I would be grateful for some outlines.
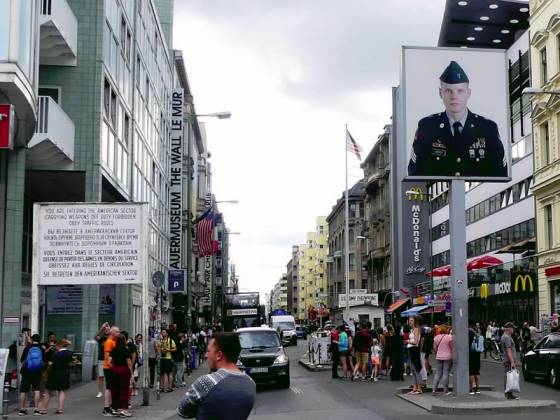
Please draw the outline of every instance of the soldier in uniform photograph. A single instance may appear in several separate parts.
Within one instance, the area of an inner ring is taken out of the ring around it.
[[[419,121],[413,144],[411,156],[408,166],[408,175],[415,176],[507,177],[507,163],[503,145],[499,135],[497,124],[493,121],[470,111],[467,107],[467,103],[471,95],[468,76],[457,62],[451,61],[440,77],[440,83],[439,94],[445,107],[445,111],[428,116]]]

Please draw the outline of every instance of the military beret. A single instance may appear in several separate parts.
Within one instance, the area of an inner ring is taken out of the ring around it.
[[[469,81],[468,77],[464,71],[458,63],[452,60],[450,63],[440,76],[440,80],[445,83],[449,84],[468,83]]]

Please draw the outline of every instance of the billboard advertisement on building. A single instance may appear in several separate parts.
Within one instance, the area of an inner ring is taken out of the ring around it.
[[[441,180],[462,179],[472,181],[509,181],[511,177],[511,157],[506,54],[503,50],[447,48],[403,47],[401,74],[403,129],[400,140],[406,142],[406,157],[403,163],[406,180]]]
[[[402,272],[403,279],[402,284],[407,287],[414,286],[426,280],[426,274],[429,270],[430,265],[429,206],[427,186],[426,182],[417,182],[403,181],[402,184],[403,195],[402,199],[402,238],[401,242],[403,259]]]
[[[39,285],[59,285],[70,284],[74,285],[97,284],[139,284],[144,280],[148,254],[147,249],[148,239],[147,204],[131,203],[100,204],[96,203],[36,203],[34,207],[33,253],[34,257],[33,270],[34,282]]]

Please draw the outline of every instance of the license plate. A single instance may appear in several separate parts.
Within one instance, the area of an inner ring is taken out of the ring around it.
[[[259,367],[255,368],[251,368],[250,372],[253,373],[266,373],[268,372],[268,368],[266,367]]]

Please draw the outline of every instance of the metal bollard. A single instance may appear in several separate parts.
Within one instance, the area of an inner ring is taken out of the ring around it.
[[[3,420],[7,420],[8,418],[8,413],[9,393],[9,388],[5,383],[4,388],[4,390],[2,408],[2,418]]]

